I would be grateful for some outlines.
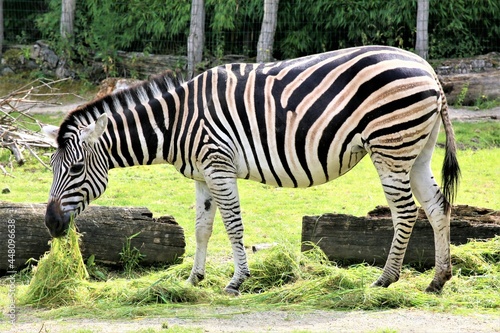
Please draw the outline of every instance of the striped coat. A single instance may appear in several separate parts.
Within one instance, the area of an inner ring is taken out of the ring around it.
[[[172,75],[160,76],[147,83],[101,99],[72,112],[59,127],[47,127],[46,132],[57,140],[58,148],[52,159],[54,177],[46,217],[46,224],[53,235],[58,236],[65,231],[70,214],[77,214],[105,190],[109,168],[168,162],[184,175],[196,181],[197,218],[196,223],[197,246],[194,265],[189,281],[196,285],[204,276],[207,243],[211,234],[215,210],[219,209],[233,248],[235,272],[225,291],[238,294],[239,285],[250,275],[243,244],[243,228],[236,179],[245,178],[275,186],[292,187],[306,187],[325,183],[346,173],[368,154],[377,170],[393,216],[395,233],[389,256],[382,275],[374,285],[387,286],[398,279],[401,265],[417,212],[413,196],[423,205],[435,230],[436,244],[436,276],[427,290],[438,291],[451,276],[449,253],[449,205],[454,195],[459,173],[453,131],[448,117],[446,100],[435,73],[426,62],[412,53],[389,47],[370,46],[336,51],[296,59],[264,64],[233,64],[212,68],[184,84]],[[430,159],[442,120],[447,137],[447,150],[443,170],[443,194],[436,184],[430,168]]]

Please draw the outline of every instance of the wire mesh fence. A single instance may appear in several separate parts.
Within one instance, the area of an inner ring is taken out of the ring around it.
[[[16,43],[20,44],[31,43],[42,37],[42,33],[37,27],[35,23],[36,17],[47,12],[48,8],[44,0],[39,0],[4,0],[3,6],[4,24],[4,42],[7,44],[12,44]]]
[[[367,44],[382,44],[396,46],[412,50],[415,46],[417,0],[320,0],[316,1],[290,0],[281,0],[279,4],[278,22],[276,31],[273,56],[278,59],[288,58],[346,47]],[[77,1],[75,24],[75,40],[83,47],[93,48],[98,52],[105,52],[113,48],[128,51],[181,55],[187,52],[191,0],[132,0],[128,1],[94,0]],[[429,29],[430,58],[459,57],[476,55],[500,50],[500,4],[493,0],[478,1],[472,7],[469,0],[430,0]],[[218,57],[229,54],[238,54],[251,58],[255,56],[263,15],[263,0],[227,0],[206,0],[205,39],[204,55]],[[4,44],[28,44],[40,39],[55,39],[59,30],[60,0],[4,0]]]

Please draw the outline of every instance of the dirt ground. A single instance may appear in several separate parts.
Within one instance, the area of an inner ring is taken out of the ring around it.
[[[355,311],[346,312],[318,310],[309,312],[278,311],[256,312],[234,313],[235,309],[231,308],[207,308],[205,313],[201,308],[196,311],[190,319],[185,319],[173,317],[136,318],[128,320],[102,320],[80,319],[43,320],[27,315],[21,315],[15,325],[8,332],[16,333],[21,332],[46,333],[69,332],[77,330],[89,330],[94,333],[118,333],[133,332],[150,329],[160,332],[175,332],[180,328],[185,330],[192,329],[199,329],[203,332],[335,332],[343,333],[350,332],[356,333],[388,331],[402,333],[469,333],[489,333],[500,332],[500,316],[472,314],[468,316],[417,310]]]
[[[493,108],[488,110],[480,110],[458,109],[450,106],[450,112],[449,112],[451,120],[462,121],[466,122],[469,121],[500,121],[500,107]]]
[[[493,108],[488,110],[473,110],[462,108],[457,108],[450,106],[450,112],[449,112],[451,120],[466,121],[500,121],[500,107]],[[41,105],[33,107],[29,112],[35,113],[58,112],[69,112],[75,109],[79,106],[86,103],[81,101],[63,105],[51,106]]]

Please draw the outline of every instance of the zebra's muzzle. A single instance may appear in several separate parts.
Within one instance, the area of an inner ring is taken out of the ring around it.
[[[45,224],[49,231],[52,237],[57,238],[66,235],[68,228],[71,214],[62,210],[59,202],[54,200],[50,200],[47,206],[45,217]]]

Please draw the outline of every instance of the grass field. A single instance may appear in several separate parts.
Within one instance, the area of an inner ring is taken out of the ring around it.
[[[221,292],[231,275],[232,267],[230,245],[218,215],[210,244],[206,278],[198,288],[185,286],[184,281],[189,273],[195,246],[194,233],[194,183],[180,176],[171,166],[161,165],[110,170],[109,189],[93,204],[116,206],[146,206],[156,215],[172,214],[185,230],[187,246],[184,262],[168,269],[162,268],[139,270],[131,277],[119,271],[110,272],[104,267],[95,268],[107,276],[107,281],[92,280],[83,282],[87,295],[76,304],[48,305],[36,314],[42,317],[83,317],[118,318],[159,315],[168,309],[188,316],[191,307],[202,304],[217,306],[251,307],[255,309],[298,308],[355,309],[415,308],[464,313],[471,311],[483,313],[497,313],[500,306],[498,291],[500,287],[500,238],[487,242],[478,242],[453,248],[455,266],[453,279],[446,285],[442,295],[427,294],[422,291],[432,278],[432,270],[421,273],[406,267],[399,282],[386,289],[368,288],[380,273],[380,269],[364,265],[342,268],[326,263],[319,250],[304,255],[300,253],[301,220],[303,215],[316,215],[330,212],[363,215],[376,206],[386,204],[379,180],[369,158],[364,158],[356,168],[342,177],[325,185],[306,189],[288,189],[276,188],[249,181],[239,181],[246,245],[277,242],[278,248],[249,256],[253,276],[242,287],[242,297],[230,298]],[[492,208],[500,211],[500,125],[496,123],[456,124],[457,141],[462,149],[457,153],[462,170],[462,179],[456,203]],[[22,167],[14,167],[11,173],[15,178],[3,177],[1,187],[11,189],[9,194],[0,194],[0,201],[23,202],[46,202],[52,178],[51,172],[43,168],[32,158]],[[444,150],[437,147],[433,160],[433,170],[439,182]],[[8,284],[3,280],[0,284],[0,308],[6,313]],[[19,275],[17,291],[19,298],[26,292],[30,274]],[[0,164],[9,161],[8,152],[0,151]],[[58,124],[57,117],[42,121]],[[29,305],[18,305],[29,310]]]

